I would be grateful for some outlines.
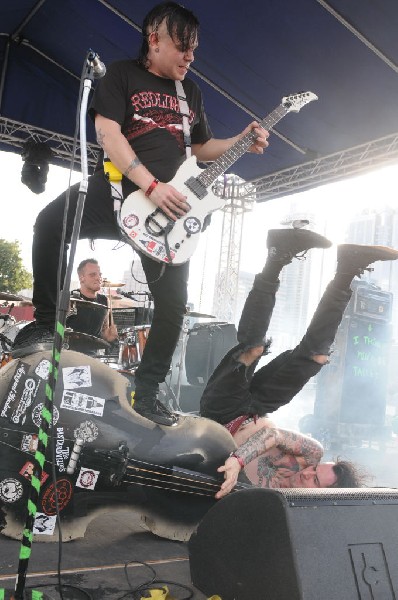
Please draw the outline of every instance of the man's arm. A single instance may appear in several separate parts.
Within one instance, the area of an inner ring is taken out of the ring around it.
[[[220,498],[230,492],[236,484],[241,467],[241,461],[245,466],[253,460],[261,456],[274,449],[280,450],[281,455],[276,462],[274,459],[273,463],[276,468],[289,468],[289,464],[284,464],[283,456],[289,455],[291,457],[299,458],[303,467],[318,464],[323,454],[323,446],[316,440],[304,435],[287,430],[281,429],[274,427],[264,427],[257,432],[252,436],[234,452],[235,457],[229,457],[223,466],[217,470],[224,473],[225,480],[215,498]]]
[[[154,176],[150,172],[140,161],[127,140],[121,131],[121,126],[116,121],[106,118],[96,113],[95,122],[97,141],[116,168],[126,177],[145,193],[154,181]],[[177,219],[176,214],[183,215],[188,209],[185,196],[168,183],[159,182],[153,189],[150,195],[150,199],[153,203],[164,211],[173,220]]]
[[[109,318],[109,313],[108,313],[105,318],[102,325],[101,332],[101,337],[106,341],[111,342],[115,341],[118,337],[118,333],[116,325],[114,323],[110,323]]]

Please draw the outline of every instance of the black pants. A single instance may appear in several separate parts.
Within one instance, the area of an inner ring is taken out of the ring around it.
[[[152,387],[163,381],[169,369],[172,356],[179,336],[187,301],[187,283],[189,272],[189,263],[177,266],[166,265],[163,276],[158,280],[162,265],[139,253],[154,302],[153,320],[149,336],[137,374],[138,378]],[[68,246],[70,242],[75,216],[79,184],[71,188],[69,210],[66,227],[66,243],[61,253],[61,241],[66,193],[62,194],[42,210],[35,223],[32,256],[34,281],[33,302],[35,309],[35,316],[38,324],[53,326],[55,321],[57,290],[57,273],[60,254],[62,262],[62,283],[65,274]],[[109,185],[101,171],[90,177],[80,229],[80,239],[100,239],[121,240],[121,235],[115,220]]]
[[[328,355],[344,312],[351,296],[351,291],[337,289],[334,281],[329,283],[303,338],[295,349],[286,351],[255,372],[258,360],[248,367],[237,361],[241,353],[252,347],[262,345],[268,328],[275,302],[275,295],[279,284],[265,281],[262,275],[257,275],[252,289],[245,303],[238,329],[238,345],[228,352],[210,378],[201,398],[201,416],[209,418],[224,425],[242,414],[263,416],[276,410],[290,401],[314,375],[318,373],[322,365],[312,360],[312,356],[319,354]]]

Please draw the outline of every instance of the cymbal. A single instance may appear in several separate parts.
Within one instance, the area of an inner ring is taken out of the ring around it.
[[[189,317],[208,318],[217,318],[213,315],[191,311],[187,311],[185,315],[185,316]]]
[[[23,301],[25,298],[22,296],[17,295],[6,292],[0,292],[0,300],[19,301]]]
[[[79,307],[92,309],[93,310],[100,310],[104,311],[104,315],[106,313],[107,309],[107,307],[103,304],[92,301],[88,301],[83,299],[70,297],[70,303],[73,308],[74,303],[77,309],[79,308]]]
[[[102,283],[102,287],[107,287],[111,288],[111,287],[115,288],[119,288],[124,286],[126,285],[124,282],[114,283],[107,281],[109,280],[104,279]]]

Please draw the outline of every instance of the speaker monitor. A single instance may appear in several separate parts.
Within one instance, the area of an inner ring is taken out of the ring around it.
[[[264,600],[398,600],[398,490],[376,488],[334,490],[270,490],[254,488],[233,493],[217,503],[206,515],[189,541],[189,554],[192,583],[208,596],[217,595],[224,600],[252,600],[256,598]]]
[[[210,324],[195,324],[189,333],[186,349],[185,363],[185,367],[188,383],[195,385],[205,385],[216,367],[227,352],[237,344],[237,333],[235,325],[226,323],[212,323]]]

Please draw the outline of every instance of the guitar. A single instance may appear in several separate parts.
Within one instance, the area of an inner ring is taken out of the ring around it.
[[[140,189],[127,196],[121,208],[118,221],[124,237],[132,246],[158,262],[178,265],[188,261],[197,246],[206,215],[224,206],[224,199],[215,195],[212,191],[212,186],[216,180],[245,153],[255,140],[255,133],[251,131],[241,138],[206,169],[202,169],[197,165],[196,157],[192,156],[183,163],[170,183],[174,187],[186,196],[190,208],[187,213],[175,222],[149,200]],[[259,123],[262,128],[269,130],[289,112],[299,112],[304,105],[318,98],[313,92],[303,92],[282,98],[281,104]]]

